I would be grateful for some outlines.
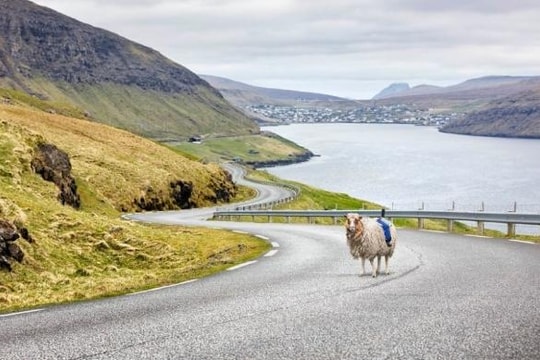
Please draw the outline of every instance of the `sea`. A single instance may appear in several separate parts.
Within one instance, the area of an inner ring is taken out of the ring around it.
[[[268,168],[267,171],[282,178],[297,181],[326,190],[345,193],[357,198],[372,201],[393,210],[443,210],[501,212],[540,213],[540,140],[472,136],[442,133],[435,127],[393,124],[323,123],[313,124],[297,124],[263,127],[262,130],[274,132],[312,151],[317,156],[306,162],[291,165]],[[517,232],[539,234],[538,227],[518,226]],[[499,229],[499,226],[487,226]]]

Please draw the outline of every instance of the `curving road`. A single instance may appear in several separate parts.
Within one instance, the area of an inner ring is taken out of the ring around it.
[[[451,234],[402,230],[389,275],[374,278],[359,275],[359,264],[349,257],[342,226],[295,225],[212,222],[203,225],[250,232],[269,239],[275,248],[258,260],[213,276],[155,290],[109,299],[52,307],[0,317],[0,359],[369,359],[540,359],[540,246],[500,240],[467,237]],[[209,211],[153,213],[133,216],[139,220],[200,225]]]

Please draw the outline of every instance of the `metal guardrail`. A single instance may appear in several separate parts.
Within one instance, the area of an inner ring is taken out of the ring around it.
[[[255,179],[246,179],[252,182],[270,186],[281,187],[289,190],[293,193],[291,196],[272,201],[262,202],[257,202],[236,206],[234,209],[238,211],[242,210],[265,209],[270,209],[274,206],[281,204],[290,202],[294,200],[299,196],[301,192],[300,188],[294,185],[290,184],[277,184],[274,182],[267,181]]]
[[[507,224],[507,235],[511,237],[515,235],[515,224],[534,225],[540,225],[540,214],[500,213],[472,212],[438,211],[414,210],[415,211],[392,210],[385,210],[385,217],[390,219],[395,218],[411,218],[418,219],[418,228],[424,228],[424,219],[438,219],[447,220],[448,225],[447,229],[450,233],[453,229],[453,221],[470,221],[477,222],[477,229],[479,234],[484,234],[484,223],[503,223]],[[310,223],[316,218],[332,218],[335,224],[348,213],[354,212],[364,216],[374,217],[381,216],[381,210],[217,210],[214,214],[214,219],[227,220],[248,216],[253,218],[257,216],[260,217],[267,217],[269,223],[275,217],[285,218],[289,223],[292,218],[307,218]]]

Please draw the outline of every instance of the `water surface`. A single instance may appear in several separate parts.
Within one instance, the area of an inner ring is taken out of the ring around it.
[[[320,155],[305,163],[269,168],[269,172],[283,178],[298,181],[328,190],[347,193],[355,197],[372,201],[393,209],[412,209],[424,206],[425,209],[444,210],[455,206],[456,210],[477,210],[483,208],[487,211],[512,211],[516,202],[519,212],[540,212],[540,140],[479,137],[440,133],[436,128],[393,124],[294,124],[285,126],[268,127],[263,129],[272,131],[301,145]]]

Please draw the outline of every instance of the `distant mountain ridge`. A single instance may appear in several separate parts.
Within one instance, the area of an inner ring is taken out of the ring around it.
[[[540,81],[535,81],[536,86],[515,94],[508,95],[490,102],[480,110],[474,111],[467,114],[463,118],[452,122],[441,128],[441,131],[461,134],[487,136],[506,137],[535,138],[540,139]]]
[[[234,104],[242,106],[242,105],[251,104],[258,102],[266,104],[293,103],[296,101],[325,101],[346,100],[343,98],[331,95],[311,92],[289,90],[261,87],[251,85],[225,78],[211,75],[201,75],[199,76],[221,92],[226,98]]]
[[[494,98],[498,96],[504,96],[513,93],[518,93],[529,87],[530,82],[540,81],[540,76],[486,76],[467,80],[457,84],[444,87],[424,84],[397,91],[389,91],[381,94],[384,90],[380,93],[376,95],[377,99],[386,99],[392,101],[403,100],[406,98],[425,96],[431,96],[435,98],[463,99],[464,100],[474,98]],[[391,84],[387,89],[392,87]]]
[[[74,104],[87,112],[91,119],[129,130],[137,134],[157,139],[187,137],[194,134],[232,134],[258,132],[258,127],[254,122],[228,103],[219,92],[190,70],[166,58],[154,50],[126,39],[108,31],[91,26],[26,0],[0,0],[0,87],[16,89],[47,99]]]
[[[445,87],[425,86],[418,86],[386,96],[378,100],[386,104],[408,103],[431,108],[454,109],[463,112],[462,116],[442,127],[441,131],[461,134],[486,136],[535,138],[540,138],[540,76],[487,76],[479,78],[471,79],[455,85]]]
[[[399,94],[401,94],[409,90],[410,90],[410,85],[407,83],[392,83],[392,84],[385,88],[371,98],[375,100],[394,96],[399,96]]]
[[[411,109],[419,109],[436,114],[452,113],[452,121],[441,129],[441,131],[472,135],[540,138],[540,119],[537,119],[540,107],[540,76],[489,76],[471,79],[457,84],[445,87],[429,85],[422,85],[411,87],[405,83],[394,83],[384,89],[371,100],[351,100],[328,95],[258,87],[219,77],[207,75],[200,75],[219,90],[230,102],[248,112],[250,107],[262,105],[273,107],[295,108],[308,106],[313,110],[318,107],[324,112],[329,106],[335,111],[364,107],[376,107],[399,108],[404,105]],[[264,123],[275,123],[277,119],[266,117],[259,112],[250,115]],[[294,122],[293,118],[289,114],[288,119]]]

